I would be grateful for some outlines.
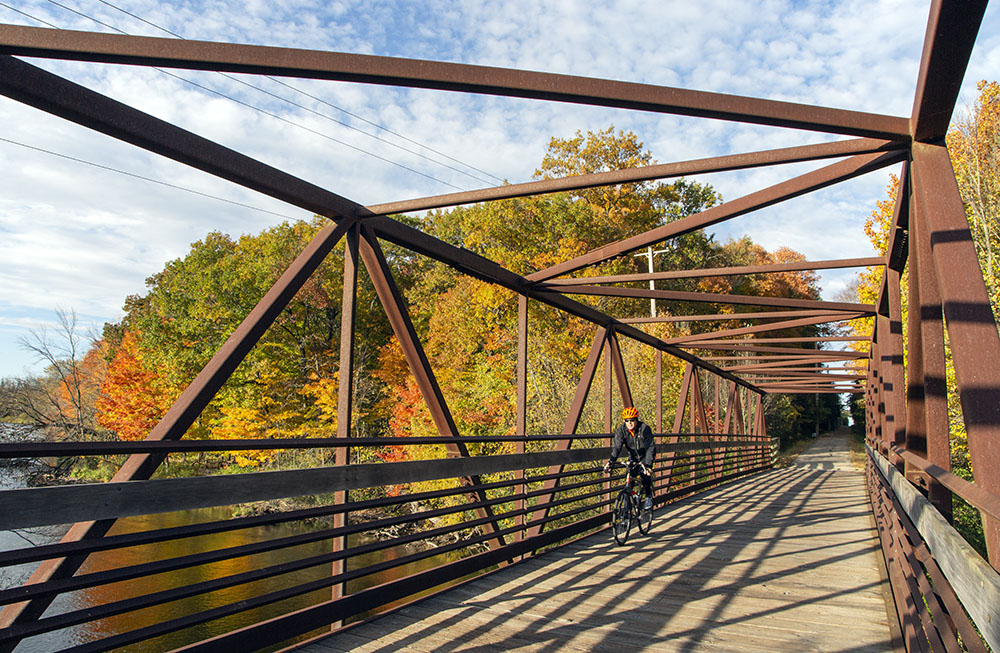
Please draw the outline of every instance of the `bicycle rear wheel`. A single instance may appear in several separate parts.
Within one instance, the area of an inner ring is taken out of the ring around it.
[[[622,545],[626,543],[629,533],[631,525],[631,508],[628,495],[624,490],[617,495],[612,514],[612,530],[614,538],[617,544]]]
[[[651,527],[652,515],[652,508],[644,508],[647,496],[645,488],[641,489],[639,494],[638,515],[638,525],[640,533],[644,535],[649,533]]]

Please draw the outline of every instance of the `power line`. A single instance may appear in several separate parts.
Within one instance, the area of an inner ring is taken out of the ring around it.
[[[0,141],[42,153],[90,166],[107,171],[113,172],[141,180],[161,185],[169,188],[212,199],[278,217],[294,220],[300,219],[294,217],[253,206],[181,186],[153,178],[140,175],[90,161],[1,137]]]
[[[498,182],[504,182],[502,178],[407,137],[391,129],[329,102],[275,77],[265,75],[262,77],[303,95],[354,118],[431,152],[489,177]],[[264,93],[348,128],[395,147],[486,183],[491,182],[430,158],[424,155],[359,129],[351,125],[260,88],[221,71],[219,74]],[[121,12],[143,23],[181,40],[187,40],[183,36],[124,9],[106,0],[97,0],[103,4]]]
[[[152,69],[198,88],[202,90],[219,96],[290,125],[304,130],[321,137],[377,159],[460,191],[465,189],[400,163],[353,145],[329,135],[307,127],[296,122],[237,99],[223,92],[213,89],[171,72],[157,67],[152,67]],[[129,35],[125,31],[82,12],[66,6],[55,0],[47,0],[48,2],[124,35]],[[234,80],[258,90],[255,86],[248,84],[239,80]],[[218,73],[231,79],[235,79],[228,75]]]
[[[21,10],[15,8],[5,3],[1,2],[0,1],[0,5],[14,12],[47,26],[55,29],[59,29],[57,26],[42,19],[36,17]]]

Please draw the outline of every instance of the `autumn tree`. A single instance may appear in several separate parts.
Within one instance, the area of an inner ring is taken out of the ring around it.
[[[967,214],[995,315],[1000,305],[1000,198],[1000,85],[995,81],[980,81],[977,86],[980,95],[971,107],[967,107],[963,115],[952,124],[946,139],[956,177]]]
[[[140,440],[146,437],[166,411],[177,394],[176,389],[166,385],[159,374],[148,366],[135,331],[127,331],[119,344],[115,353],[109,364],[101,386],[101,393],[95,402],[98,423],[124,440]]]
[[[30,336],[20,339],[21,347],[35,354],[37,360],[45,365],[44,373],[16,381],[11,389],[9,400],[17,412],[38,427],[51,429],[56,437],[71,439],[102,439],[105,435],[97,421],[94,403],[98,395],[105,368],[101,340],[83,334],[75,312],[60,309],[56,311],[58,325],[53,329],[43,328],[31,332]]]

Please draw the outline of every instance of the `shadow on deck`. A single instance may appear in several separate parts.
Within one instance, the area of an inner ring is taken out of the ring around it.
[[[444,651],[555,650],[880,651],[893,650],[881,558],[873,529],[862,474],[850,465],[845,435],[823,436],[789,468],[769,471],[658,510],[650,536],[637,536],[620,548],[605,531],[455,588],[382,617],[299,647],[298,651]]]

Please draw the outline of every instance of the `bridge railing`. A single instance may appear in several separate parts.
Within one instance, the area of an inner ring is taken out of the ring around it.
[[[183,516],[168,526],[145,529],[126,527],[103,538],[26,547],[0,553],[0,566],[8,567],[73,556],[95,556],[100,563],[75,575],[0,590],[0,606],[63,595],[43,617],[0,629],[0,646],[35,639],[80,651],[102,651],[130,645],[200,650],[254,650],[302,639],[462,580],[606,527],[612,490],[623,481],[620,473],[609,478],[600,470],[609,453],[604,435],[576,435],[576,448],[557,449],[566,436],[468,437],[463,441],[509,448],[522,444],[528,452],[419,460],[428,445],[446,438],[376,438],[275,440],[106,443],[45,443],[0,445],[1,457],[114,454],[219,450],[402,447],[415,459],[293,470],[7,490],[0,493],[0,531],[169,513]],[[667,433],[655,468],[658,506],[772,465],[775,446],[765,435]],[[244,516],[200,510],[293,497],[308,507]],[[169,607],[187,599],[181,612]]]
[[[946,146],[940,143],[913,143],[910,160],[903,167],[890,230],[868,368],[866,425],[869,460],[868,482],[906,650],[986,650],[983,640],[996,650],[1000,644],[1000,449],[1000,336]],[[972,506],[973,520],[982,526],[985,553],[981,557],[953,527],[956,496]],[[956,451],[967,453],[970,482],[951,472]]]

